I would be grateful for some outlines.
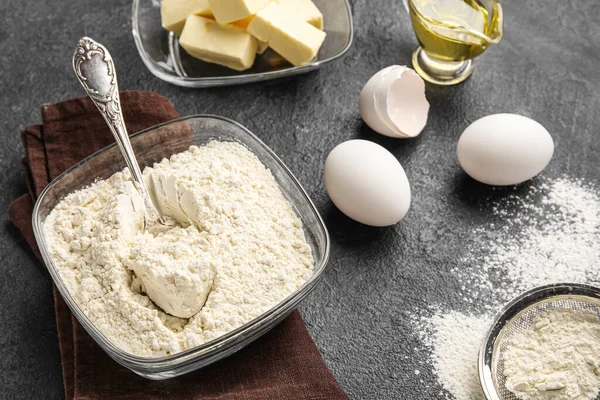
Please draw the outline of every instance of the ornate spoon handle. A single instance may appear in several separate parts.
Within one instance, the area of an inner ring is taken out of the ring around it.
[[[110,54],[104,46],[87,37],[83,37],[79,42],[73,57],[73,66],[75,74],[86,93],[94,103],[107,123],[125,159],[131,173],[135,186],[142,197],[146,207],[146,227],[161,219],[160,215],[150,196],[130,142],[121,110],[117,78],[114,63]]]

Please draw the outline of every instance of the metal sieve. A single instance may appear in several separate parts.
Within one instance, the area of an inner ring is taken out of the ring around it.
[[[558,308],[566,308],[574,310],[592,310],[600,315],[600,288],[581,284],[555,284],[537,288],[523,294],[506,305],[496,317],[483,343],[479,353],[479,376],[483,391],[488,400],[519,400],[516,396],[505,387],[504,364],[502,355],[506,349],[511,338],[529,328],[533,325],[533,321],[543,312]]]

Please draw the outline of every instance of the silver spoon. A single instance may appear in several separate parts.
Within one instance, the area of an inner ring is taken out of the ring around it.
[[[92,39],[84,36],[79,41],[73,57],[73,66],[75,74],[86,93],[94,103],[107,123],[118,145],[131,173],[134,184],[143,199],[145,206],[145,213],[144,230],[157,222],[166,225],[151,198],[144,181],[143,176],[134,154],[124,122],[120,102],[116,71],[112,57],[106,48]]]
[[[73,68],[78,79],[87,94],[92,100],[107,123],[125,159],[131,173],[134,184],[143,199],[145,207],[144,230],[148,230],[158,232],[172,227],[161,216],[150,196],[129,139],[121,110],[115,67],[107,48],[89,38],[85,37],[80,39],[73,57]],[[164,311],[182,318],[188,318],[195,314],[203,307],[211,287],[213,277],[202,281],[195,281],[194,295],[190,296],[186,291],[180,291],[173,283],[172,275],[157,275],[151,271],[151,267],[144,264],[133,263],[130,267],[142,282],[145,288],[146,293],[152,301]],[[170,268],[166,264],[164,268]]]

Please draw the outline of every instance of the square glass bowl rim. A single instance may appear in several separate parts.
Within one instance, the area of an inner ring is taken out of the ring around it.
[[[321,60],[313,61],[308,64],[298,67],[291,67],[279,70],[259,73],[254,73],[226,76],[192,78],[175,75],[164,71],[151,59],[144,49],[140,33],[138,16],[140,1],[146,0],[133,0],[131,21],[132,23],[132,32],[138,52],[143,62],[153,75],[164,81],[181,86],[196,88],[240,84],[255,82],[300,74],[311,71],[336,60],[346,54],[352,45],[354,38],[353,18],[349,0],[342,0],[344,3],[349,25],[349,34],[348,41],[343,49],[338,53],[328,58]]]
[[[203,344],[168,356],[156,357],[146,357],[138,356],[123,350],[110,341],[95,325],[80,308],[71,295],[63,281],[47,250],[43,228],[43,224],[39,217],[40,207],[45,197],[59,181],[91,160],[117,146],[116,142],[109,145],[87,157],[70,168],[51,181],[41,193],[34,206],[32,220],[34,235],[43,259],[62,297],[79,321],[99,345],[106,351],[117,356],[123,360],[142,365],[150,365],[157,364],[157,367],[181,359],[192,362],[194,355],[209,355],[227,346],[229,339],[233,341],[232,345],[236,344],[234,339],[260,325],[274,316],[281,317],[287,305],[299,302],[314,289],[327,266],[330,250],[330,238],[323,220],[314,204],[300,183],[279,157],[263,142],[249,130],[235,121],[225,117],[208,114],[197,114],[179,118],[154,126],[131,135],[134,138],[169,125],[196,119],[216,119],[234,125],[239,128],[268,153],[276,162],[280,168],[300,192],[318,222],[318,227],[324,235],[325,239],[323,258],[319,264],[313,265],[313,275],[297,290],[262,314],[239,327],[229,332]]]

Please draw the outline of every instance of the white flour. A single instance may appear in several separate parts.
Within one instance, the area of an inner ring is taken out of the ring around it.
[[[452,272],[461,284],[464,304],[459,308],[469,315],[470,324],[482,327],[489,319],[488,315],[497,311],[500,306],[522,292],[540,285],[559,282],[574,282],[600,284],[600,202],[596,189],[578,181],[565,178],[556,181],[529,188],[526,196],[510,194],[493,208],[492,217],[493,221],[473,232],[469,253]],[[473,348],[473,343],[481,343],[487,329],[473,329],[472,335],[466,338],[462,335],[465,317],[457,318],[455,312],[437,311],[418,326],[425,324],[435,337],[457,338],[449,341],[423,341],[432,350],[430,363],[441,385],[455,400],[479,400],[484,398],[473,390],[476,379],[477,353],[472,351],[467,355],[466,349]],[[464,360],[463,374],[456,374],[456,359]],[[423,314],[422,310],[414,314]]]
[[[553,309],[542,314],[536,318],[532,327],[512,337],[503,355],[504,361],[504,374],[507,378],[505,387],[522,400],[590,400],[595,399],[600,388],[600,324],[597,313],[593,311],[575,311],[568,309]]]
[[[487,318],[465,315],[459,312],[452,311],[447,313],[436,313],[430,318],[422,317],[418,322],[420,338],[431,353],[432,365],[435,373],[444,389],[458,399],[485,400],[479,381],[476,362],[481,344],[481,339],[486,333],[491,321]]]
[[[180,222],[181,226],[157,235],[142,232],[142,202],[129,179],[128,172],[118,173],[83,190],[71,194],[61,201],[48,217],[44,228],[51,255],[68,289],[83,312],[111,341],[124,350],[140,356],[163,356],[191,348],[218,337],[246,323],[274,306],[297,289],[312,275],[313,259],[299,220],[271,174],[253,154],[239,144],[214,141],[203,147],[193,147],[145,170],[144,175],[153,186],[161,211]],[[158,291],[152,298],[193,316],[188,319],[171,316],[155,306],[146,294]],[[172,296],[178,287],[188,296]],[[206,305],[198,312],[193,308],[203,303],[207,293]],[[131,269],[141,272],[137,277]],[[172,276],[171,282],[163,279]]]

